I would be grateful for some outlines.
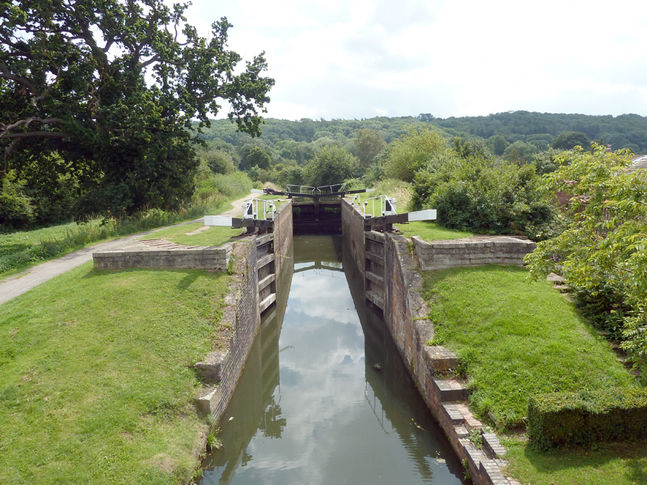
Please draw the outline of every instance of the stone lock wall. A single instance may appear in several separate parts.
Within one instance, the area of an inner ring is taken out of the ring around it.
[[[211,388],[196,401],[202,412],[214,415],[217,420],[226,409],[247,360],[247,356],[260,326],[260,316],[258,310],[258,283],[256,245],[256,236],[235,242],[234,247],[234,273],[230,287],[230,291],[225,300],[226,305],[220,324],[220,332],[230,332],[228,348],[212,352],[201,362],[196,363],[196,367],[206,381],[211,382]]]
[[[94,268],[109,270],[120,270],[130,268],[190,269],[197,269],[226,271],[232,249],[232,244],[227,244],[217,248],[183,248],[164,250],[156,249],[124,250],[93,252]]]
[[[211,386],[197,401],[198,405],[202,412],[213,415],[217,422],[227,408],[247,360],[261,325],[261,314],[270,310],[277,300],[277,279],[280,275],[287,274],[291,275],[292,223],[292,208],[290,203],[282,207],[275,220],[273,233],[251,236],[235,243],[233,252],[234,262],[234,273],[229,294],[226,298],[221,327],[229,328],[231,333],[228,348],[211,352],[203,361],[196,364],[197,369]]]
[[[274,237],[274,247],[276,271],[280,275],[284,263],[289,257],[289,250],[292,244],[293,236],[293,215],[292,206],[293,202],[290,198],[286,204],[281,204],[274,221],[274,227],[273,231]],[[287,264],[291,264],[290,260]]]
[[[522,264],[524,254],[534,247],[534,243],[513,238],[475,239],[467,241],[443,241],[437,246],[414,237],[413,245],[407,238],[387,233],[364,232],[363,216],[350,203],[342,202],[342,224],[345,249],[365,280],[365,298],[383,311],[384,321],[403,360],[408,368],[414,382],[430,411],[443,430],[455,453],[468,469],[474,484],[505,485],[512,483],[501,472],[501,458],[505,451],[495,434],[487,431],[471,413],[467,404],[469,391],[462,383],[451,376],[451,370],[458,366],[459,360],[453,353],[443,347],[427,345],[434,335],[433,323],[428,320],[428,307],[422,295],[422,278],[417,268],[427,269],[491,263],[508,264]],[[481,433],[483,446],[480,450],[469,438],[471,432]]]
[[[482,236],[453,240],[446,240],[427,242],[414,235],[412,239],[417,257],[422,270],[433,270],[464,266],[472,266],[490,264],[523,265],[524,256],[535,249],[536,244],[530,240],[506,236]]]
[[[357,268],[364,274],[365,248],[364,219],[361,213],[346,199],[342,199],[341,203],[342,235],[344,247],[355,263]]]

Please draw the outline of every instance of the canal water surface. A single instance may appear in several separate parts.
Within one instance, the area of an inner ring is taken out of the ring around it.
[[[399,484],[461,484],[462,470],[442,433],[433,420],[416,390],[380,317],[365,305],[352,263],[342,266],[341,239],[330,236],[299,236],[294,239],[293,264],[282,274],[276,311],[264,321],[234,396],[221,424],[222,449],[207,458],[202,484]]]

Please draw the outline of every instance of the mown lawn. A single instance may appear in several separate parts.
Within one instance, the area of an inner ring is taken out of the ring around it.
[[[175,226],[156,231],[142,238],[143,240],[152,239],[163,239],[180,244],[199,246],[219,246],[232,240],[232,238],[246,231],[243,229],[233,229],[229,227],[218,227],[214,226],[206,228],[202,222],[198,222],[179,226]]]
[[[154,209],[136,214],[128,218],[119,220],[111,219],[103,222],[100,217],[81,224],[72,222],[29,231],[19,231],[8,233],[0,233],[0,279],[10,276],[42,262],[47,261],[98,242],[180,222],[194,219],[205,212],[218,213],[230,208],[230,202],[245,193],[236,192],[226,197],[221,194],[216,205],[208,208],[193,207],[187,211],[169,212]]]
[[[530,281],[524,268],[489,265],[472,268],[458,268],[441,271],[426,272],[424,276],[426,290],[431,303],[431,317],[436,327],[435,342],[446,346],[458,354],[465,366],[472,387],[471,404],[482,418],[491,414],[499,427],[512,428],[524,425],[529,397],[534,393],[588,389],[604,389],[609,387],[634,385],[634,380],[615,356],[608,343],[589,326],[571,305],[546,281]]]
[[[205,425],[192,404],[200,386],[191,366],[210,350],[217,331],[221,304],[229,279],[226,274],[195,271],[133,270],[117,272],[95,271],[89,263],[48,282],[0,307],[0,483],[176,483],[189,480],[197,464],[197,438]]]
[[[110,237],[113,233],[112,229],[101,225],[101,221],[97,219],[84,224],[69,223],[28,231],[19,231],[10,233],[0,234],[0,278],[8,276],[24,269],[32,265],[52,258],[82,247],[89,242],[94,242]]]
[[[516,477],[524,484],[545,485],[639,485],[647,483],[647,447],[645,443],[601,443],[593,450],[578,449],[556,450],[549,452],[539,452],[530,447],[522,440],[512,437],[502,440],[508,452],[506,458],[510,463],[507,469],[509,475]]]
[[[401,231],[405,237],[418,236],[425,241],[457,239],[472,237],[474,233],[445,228],[434,222],[428,221],[416,221],[405,224],[396,224],[395,227]]]
[[[460,356],[472,391],[470,407],[487,423],[492,417],[498,429],[509,433],[504,439],[508,452],[508,474],[525,484],[624,484],[647,483],[647,447],[645,443],[599,444],[595,450],[565,449],[545,453],[535,450],[527,444],[524,433],[528,399],[534,393],[629,386],[638,385],[615,356],[610,346],[547,281],[529,280],[525,269],[517,267],[482,266],[473,268],[459,268],[424,273],[425,290],[436,332],[432,343],[445,345]],[[510,433],[513,428],[522,434]]]

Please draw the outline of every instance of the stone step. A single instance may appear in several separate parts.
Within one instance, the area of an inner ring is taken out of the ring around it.
[[[443,403],[442,407],[445,413],[448,417],[451,422],[454,426],[458,425],[462,425],[465,423],[465,419],[457,404],[449,403]]]
[[[198,408],[200,412],[206,415],[211,414],[215,408],[221,397],[220,389],[219,385],[214,387],[206,390],[201,396],[196,399],[196,403]]]
[[[487,432],[483,431],[482,434],[483,443],[483,447],[489,457],[505,456],[506,452],[505,448],[503,447],[495,433],[491,432]]]
[[[454,428],[455,433],[458,438],[466,438],[469,436],[469,432],[465,426],[463,425],[455,425]]]
[[[561,276],[554,273],[550,273],[547,277],[547,280],[552,283],[557,284],[565,284],[566,280]]]
[[[436,388],[440,395],[442,401],[444,402],[459,401],[467,399],[469,395],[469,390],[459,381],[455,379],[438,379],[434,378],[433,381]]]
[[[459,364],[459,359],[454,353],[442,346],[425,346],[424,350],[424,354],[427,365],[435,372],[445,372],[452,369],[456,369]]]
[[[471,430],[475,429],[480,430],[483,428],[483,424],[479,420],[474,417],[467,404],[463,403],[455,404],[456,408],[462,415],[465,423],[468,429]]]
[[[276,301],[276,294],[272,293],[259,303],[259,312],[262,313],[271,305]]]
[[[566,285],[557,284],[553,285],[553,288],[557,290],[561,293],[569,293],[571,290],[572,289],[568,286]]]

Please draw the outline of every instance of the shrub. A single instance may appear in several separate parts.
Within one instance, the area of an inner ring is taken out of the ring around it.
[[[356,173],[358,166],[358,159],[344,149],[333,145],[327,145],[317,152],[315,156],[304,169],[304,178],[306,183],[313,186],[320,186],[341,183],[350,178]]]
[[[436,166],[430,165],[418,173],[415,179],[413,201],[414,208],[431,207],[438,210],[438,221],[445,227],[476,232],[507,234],[523,234],[533,239],[540,239],[553,221],[553,212],[551,204],[544,200],[537,176],[532,165],[519,166],[512,163],[500,163],[488,158],[471,156],[464,158],[455,155],[452,159]]]
[[[9,175],[2,180],[2,184],[0,188],[0,227],[11,228],[26,228],[34,219],[34,209],[32,200],[23,193],[21,185],[11,180]]]
[[[539,276],[555,270],[565,277],[569,284],[585,297],[581,298],[589,315],[595,312],[594,321],[617,336],[622,331],[622,345],[635,363],[647,370],[647,253],[645,243],[647,228],[647,174],[642,170],[631,171],[626,169],[631,165],[632,154],[625,150],[611,152],[604,146],[594,145],[591,151],[577,149],[561,153],[555,156],[559,169],[545,176],[546,183],[553,193],[568,193],[572,198],[561,208],[568,225],[551,239],[541,242],[535,250],[525,257],[533,275]]]
[[[530,441],[541,449],[548,449],[552,447],[574,445],[589,446],[598,441],[615,441],[647,438],[647,389],[639,388],[612,388],[605,390],[541,394],[533,396],[529,401],[528,414],[528,432]]]
[[[413,128],[409,132],[393,142],[389,145],[387,158],[384,168],[384,172],[387,177],[403,180],[409,182],[413,181],[416,172],[428,162],[430,158],[446,154],[450,149],[446,140],[437,132],[430,129],[418,128]]]

